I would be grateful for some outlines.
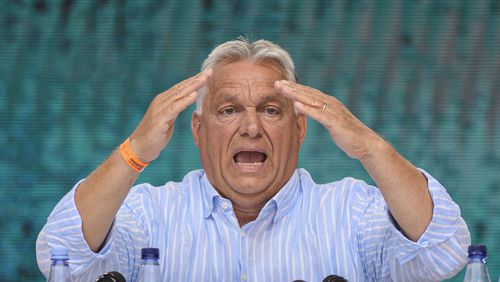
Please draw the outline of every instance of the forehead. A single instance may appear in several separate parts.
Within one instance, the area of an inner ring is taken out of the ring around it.
[[[274,82],[284,78],[282,71],[276,66],[270,63],[265,63],[255,64],[245,61],[240,61],[236,62],[228,63],[214,69],[214,72],[209,85],[212,98],[220,99],[222,96],[248,93],[249,94],[255,92],[265,96],[277,94],[274,88]]]

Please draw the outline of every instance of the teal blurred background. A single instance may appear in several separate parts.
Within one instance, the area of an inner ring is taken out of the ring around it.
[[[406,157],[438,178],[460,206],[471,231],[473,242],[487,244],[489,251],[489,267],[493,282],[497,280],[500,270],[500,112],[500,1],[362,1],[290,0],[218,1],[212,0],[156,1],[93,0],[27,1],[0,0],[0,197],[0,281],[43,281],[35,260],[35,239],[55,204],[78,180],[86,176],[118,146],[135,128],[153,97],[181,80],[198,72],[200,65],[213,47],[241,35],[272,40],[288,50],[295,60],[299,81],[339,98],[363,121],[391,142]],[[325,129],[310,120],[307,138],[301,152],[300,166],[309,170],[317,182],[330,182],[349,175],[372,182],[358,162],[350,159],[332,143]],[[179,181],[189,171],[200,167],[197,151],[192,140],[189,125],[191,107],[177,121],[174,137],[166,150],[142,175],[139,180],[159,185],[169,180]],[[460,274],[452,281],[462,281]]]

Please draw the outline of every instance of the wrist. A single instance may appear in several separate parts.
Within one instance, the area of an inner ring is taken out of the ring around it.
[[[130,138],[128,138],[120,145],[119,149],[120,155],[130,168],[139,173],[143,171],[149,164],[149,162],[145,162],[140,159],[135,152],[130,140]]]
[[[128,138],[128,139],[130,143],[130,146],[135,155],[141,162],[149,164],[151,161],[147,159],[145,155],[142,152],[145,151],[140,149],[142,149],[140,145],[138,143],[137,138],[135,138],[132,136]]]
[[[389,156],[393,151],[394,153],[394,149],[391,144],[390,144],[380,136],[376,135],[376,137],[372,140],[370,142],[365,151],[365,154],[359,159],[363,164],[372,162],[376,162],[378,160],[382,160],[382,158]]]

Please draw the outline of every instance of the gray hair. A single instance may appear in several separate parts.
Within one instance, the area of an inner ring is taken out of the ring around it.
[[[201,70],[214,69],[218,64],[243,60],[246,60],[256,64],[265,61],[269,61],[277,64],[282,71],[286,80],[297,82],[294,65],[289,53],[275,43],[266,40],[262,40],[253,41],[241,36],[235,40],[229,41],[217,46],[208,56],[203,63]],[[208,91],[207,87],[204,87],[197,92],[199,92],[196,104],[196,112],[201,115],[204,97]]]

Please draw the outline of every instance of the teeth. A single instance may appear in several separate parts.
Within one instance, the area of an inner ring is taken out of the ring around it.
[[[263,162],[252,162],[246,163],[238,162],[235,164],[243,166],[259,166],[263,164]]]

